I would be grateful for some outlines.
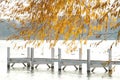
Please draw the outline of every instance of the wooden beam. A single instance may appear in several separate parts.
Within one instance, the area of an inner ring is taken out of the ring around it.
[[[79,60],[82,60],[82,48],[79,48]],[[82,70],[82,64],[79,65],[79,70]]]
[[[90,49],[87,49],[87,73],[90,73],[90,67],[91,63],[90,58]]]
[[[11,70],[10,69],[10,60],[9,62],[10,58],[10,47],[7,47],[7,71]]]
[[[111,63],[112,59],[112,50],[110,49],[108,49],[109,57],[109,66],[108,64],[109,76],[113,75],[112,74],[112,61]]]
[[[54,59],[55,49],[53,47],[51,50],[51,59]],[[51,67],[53,70],[54,68],[54,62],[52,62]]]
[[[58,71],[61,71],[61,50],[62,49],[58,48]]]
[[[29,46],[27,49],[27,58],[30,59],[31,57],[31,51]],[[31,69],[30,68],[30,61],[27,61],[27,70]]]
[[[34,69],[34,48],[31,48],[31,71],[35,70]]]

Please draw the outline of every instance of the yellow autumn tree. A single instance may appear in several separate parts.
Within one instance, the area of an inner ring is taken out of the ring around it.
[[[1,10],[1,12],[5,14],[0,15],[1,16],[7,16],[8,21],[13,20],[17,21],[22,24],[18,28],[17,26],[13,26],[14,28],[18,33],[11,36],[7,39],[18,39],[31,40],[29,39],[38,40],[50,40],[48,41],[54,40],[54,42],[50,45],[53,46],[54,46],[59,39],[63,39],[63,40],[67,41],[70,39],[72,39],[72,41],[77,40],[85,40],[85,42],[93,36],[96,38],[101,39],[101,36],[104,36],[109,35],[109,36],[102,38],[102,40],[107,39],[113,35],[110,35],[115,33],[116,37],[117,36],[116,40],[119,41],[120,37],[120,4],[119,0],[3,0],[5,1],[1,1],[1,6],[0,4]],[[40,44],[39,41],[38,44]]]

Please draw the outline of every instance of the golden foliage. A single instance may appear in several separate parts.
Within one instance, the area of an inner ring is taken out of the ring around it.
[[[83,0],[26,0],[25,2],[19,1],[15,1],[15,5],[11,7],[10,8],[10,4],[13,2],[10,0],[6,0],[6,6],[0,6],[4,16],[10,16],[10,20],[14,19],[15,20],[19,21],[21,23],[22,27],[16,28],[18,27],[13,26],[17,31],[18,29],[18,34],[15,34],[8,39],[10,39],[15,38],[13,39],[17,39],[21,38],[27,40],[31,39],[31,37],[36,40],[37,39],[43,40],[46,39],[51,40],[55,40],[55,43],[50,44],[53,46],[54,46],[59,39],[61,35],[63,36],[64,40],[69,40],[72,36],[73,38],[72,40],[78,39],[79,35],[84,35],[82,34],[88,33],[85,38],[87,38],[86,41],[90,36],[94,36],[93,31],[96,32],[98,32],[104,29],[108,29],[107,22],[108,24],[110,17],[112,22],[113,19],[115,21],[111,23],[112,28],[116,29],[117,28],[120,26],[120,22],[116,23],[119,17],[119,10],[117,10],[119,5],[119,4],[118,0],[114,1],[111,5],[109,0],[103,2],[102,0],[89,0],[88,2]],[[9,14],[5,11],[8,11],[8,9],[10,13]],[[98,24],[94,25],[93,24],[94,22]],[[38,45],[36,46],[38,46],[42,43],[38,43]],[[24,4],[26,1],[26,7],[25,4]],[[86,26],[88,27],[90,28],[86,28]],[[81,39],[83,39],[82,36]],[[94,5],[93,3],[94,1]],[[114,23],[114,27],[113,25]]]

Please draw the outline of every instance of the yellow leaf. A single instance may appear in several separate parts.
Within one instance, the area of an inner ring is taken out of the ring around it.
[[[88,15],[86,15],[84,19],[84,22],[87,24],[91,23],[90,22],[90,16]]]
[[[84,40],[84,44],[87,44],[87,40]]]
[[[98,25],[97,27],[97,31],[101,31],[102,30],[102,26]]]

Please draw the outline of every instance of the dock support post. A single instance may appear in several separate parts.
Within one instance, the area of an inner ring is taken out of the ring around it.
[[[54,59],[54,51],[55,51],[53,47],[51,50],[51,59]],[[54,68],[54,62],[52,62],[51,67],[53,70]]]
[[[61,50],[62,49],[58,48],[58,71],[61,71]]]
[[[27,49],[27,58],[30,59],[31,55],[30,48],[29,46]],[[28,61],[27,64],[27,68],[29,71],[30,67],[30,61]]]
[[[111,63],[112,59],[112,50],[110,49],[108,49],[109,57],[109,65],[108,68],[110,77],[112,74],[112,61]]]
[[[10,47],[7,47],[7,71],[11,70],[10,69]]]
[[[87,72],[89,75],[90,71],[90,49],[87,49]]]
[[[31,48],[31,71],[35,70],[34,69],[34,48]]]
[[[79,48],[79,60],[83,59],[82,58],[82,48]],[[79,70],[82,70],[82,64],[79,65]]]

